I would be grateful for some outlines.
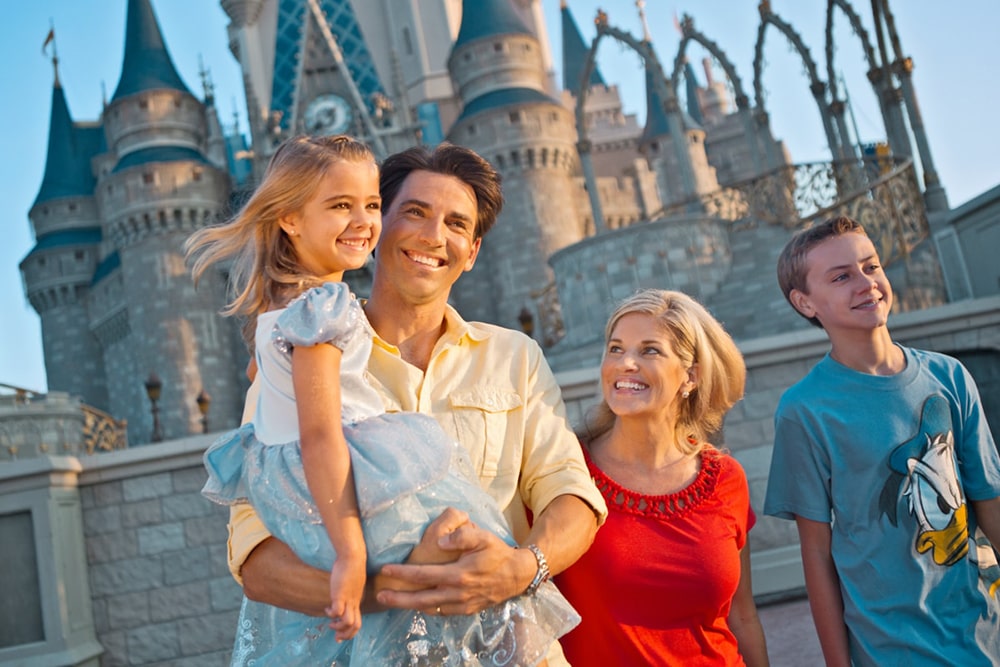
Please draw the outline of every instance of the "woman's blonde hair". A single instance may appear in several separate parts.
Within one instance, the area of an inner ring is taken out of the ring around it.
[[[680,401],[675,423],[675,439],[685,453],[695,453],[710,446],[707,439],[720,431],[725,414],[743,396],[746,372],[743,357],[733,340],[720,324],[701,304],[682,292],[654,289],[648,289],[636,293],[620,302],[608,320],[605,331],[605,341],[610,339],[617,324],[626,315],[636,313],[650,315],[669,338],[674,352],[687,368],[697,365],[697,382],[689,397]],[[609,431],[617,418],[604,399],[589,411],[578,436],[585,441],[591,440]]]
[[[375,160],[369,146],[345,135],[330,136],[297,136],[284,141],[272,156],[261,183],[236,216],[225,223],[204,228],[191,235],[185,243],[185,251],[196,283],[210,266],[233,259],[229,277],[230,300],[222,311],[223,315],[243,315],[248,320],[244,326],[244,338],[251,343],[258,313],[280,306],[317,280],[301,264],[289,239],[278,222],[286,216],[301,212],[316,192],[321,181],[333,164],[341,161],[362,162]]]

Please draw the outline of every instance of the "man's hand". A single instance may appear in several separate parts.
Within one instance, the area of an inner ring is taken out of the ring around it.
[[[404,583],[406,590],[394,585],[379,589],[377,601],[386,607],[416,609],[432,614],[468,614],[475,613],[522,593],[537,571],[537,562],[531,551],[515,549],[493,534],[472,524],[462,512],[448,510],[429,526],[424,538],[413,553],[414,558],[435,552],[427,542],[436,537],[437,552],[441,557],[450,556],[448,562],[435,564],[416,564],[412,559],[405,564],[390,564],[383,567],[381,573],[395,581]],[[464,516],[465,522],[458,522],[457,516]]]

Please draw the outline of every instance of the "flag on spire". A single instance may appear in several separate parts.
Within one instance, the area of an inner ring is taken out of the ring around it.
[[[42,50],[43,55],[47,55],[47,51],[49,46],[54,40],[55,36],[54,32],[54,28],[50,28],[45,39],[43,43]]]

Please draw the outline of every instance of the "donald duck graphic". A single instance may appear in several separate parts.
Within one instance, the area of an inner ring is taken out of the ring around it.
[[[946,399],[940,396],[931,396],[925,403],[922,410],[920,427],[915,437],[895,449],[889,459],[890,473],[879,499],[879,511],[888,517],[893,526],[898,526],[897,510],[900,498],[905,499],[908,512],[914,519],[917,527],[914,548],[918,557],[929,557],[939,566],[950,567],[969,555],[970,543],[967,503],[960,482],[949,409]],[[995,553],[986,538],[977,530],[974,559],[979,566],[981,575],[992,596],[1000,589],[1000,572]]]

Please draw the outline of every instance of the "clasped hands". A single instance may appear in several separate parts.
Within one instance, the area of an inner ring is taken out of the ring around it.
[[[522,593],[527,584],[519,581],[517,565],[519,552],[491,532],[474,525],[465,512],[449,508],[430,524],[404,564],[386,564],[375,579],[376,601],[384,607],[416,609],[428,614],[442,615],[473,614]]]

